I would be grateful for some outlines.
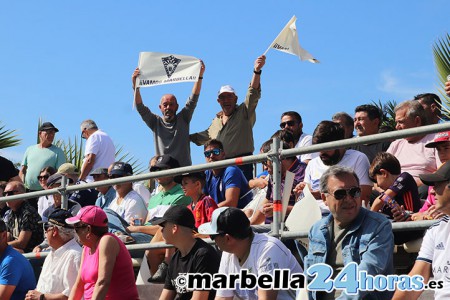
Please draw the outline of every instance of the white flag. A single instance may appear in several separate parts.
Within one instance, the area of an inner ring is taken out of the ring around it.
[[[141,52],[140,54],[138,66],[140,70],[140,76],[137,78],[136,87],[149,87],[157,85],[185,82],[194,82],[198,81],[201,65],[200,60],[194,57],[181,55],[152,52]]]
[[[295,23],[297,18],[294,15],[291,19],[275,39],[266,51],[265,53],[271,48],[287,53],[295,55],[299,57],[302,61],[307,60],[313,63],[318,63],[319,61],[314,58],[310,53],[305,50],[300,46],[297,32]]]

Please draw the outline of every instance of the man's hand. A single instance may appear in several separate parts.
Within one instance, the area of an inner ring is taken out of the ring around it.
[[[305,182],[301,182],[299,183],[294,187],[293,191],[295,195],[296,198],[298,198],[303,191],[304,187],[305,189],[306,184]]]
[[[393,221],[396,222],[410,221],[411,220],[411,216],[405,211],[403,205],[401,206],[397,206],[391,209],[391,210],[393,217]]]
[[[201,60],[200,59],[201,65],[201,67],[199,76],[202,77],[203,77],[203,75],[205,71],[205,65],[203,61]]]
[[[262,55],[258,57],[255,61],[254,66],[254,70],[258,72],[262,69],[265,64],[266,56],[264,55]]]
[[[38,292],[40,291],[34,290],[29,290],[26,295],[25,300],[39,300],[40,296],[42,293]]]
[[[268,217],[272,217],[273,215],[273,203],[268,203],[264,204],[264,205],[262,209],[262,211],[266,218]]]
[[[139,68],[136,68],[133,73],[132,76],[132,86],[134,90],[135,88],[136,81],[137,77],[140,75],[140,71]]]

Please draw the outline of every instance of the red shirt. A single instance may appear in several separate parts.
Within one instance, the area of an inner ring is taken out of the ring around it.
[[[211,221],[212,212],[218,207],[215,201],[209,196],[201,195],[200,199],[198,201],[194,206],[193,202],[187,206],[192,212],[194,216],[196,229],[197,228],[202,224]]]

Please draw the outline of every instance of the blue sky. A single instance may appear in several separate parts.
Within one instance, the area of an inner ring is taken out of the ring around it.
[[[191,123],[191,132],[196,132],[207,128],[215,114],[220,108],[217,102],[217,92],[221,85],[233,85],[242,101],[251,78],[254,59],[262,54],[292,16],[297,15],[297,27],[301,45],[322,62],[316,65],[300,61],[294,56],[273,50],[269,50],[262,76],[262,97],[257,109],[257,120],[254,131],[256,149],[277,130],[281,113],[288,110],[295,110],[302,114],[305,132],[312,133],[317,123],[330,117],[336,111],[346,111],[352,115],[355,106],[376,100],[408,100],[418,93],[437,92],[437,83],[431,45],[450,31],[447,0],[411,1],[360,1],[354,0],[340,1],[122,1],[3,1],[0,10],[0,101],[2,108],[0,120],[8,129],[17,129],[22,142],[20,146],[4,149],[0,153],[16,162],[20,161],[27,146],[35,143],[38,118],[53,122],[60,130],[56,137],[66,140],[80,135],[79,125],[83,119],[91,118],[120,145],[146,165],[154,150],[152,133],[132,107],[131,73],[137,65],[139,52],[150,51],[189,55],[203,59],[206,65],[202,93]],[[192,82],[141,89],[144,103],[157,113],[159,98],[166,93],[174,93],[182,106],[191,92]],[[201,147],[191,144],[193,163],[204,163]]]

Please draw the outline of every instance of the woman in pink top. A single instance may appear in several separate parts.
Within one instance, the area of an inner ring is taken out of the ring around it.
[[[114,235],[108,233],[108,222],[106,214],[100,207],[94,206],[86,206],[81,209],[76,216],[66,219],[67,224],[74,224],[75,229],[79,240],[83,245],[83,249],[80,270],[75,284],[70,295],[69,299],[80,299],[84,296],[85,300],[96,299],[131,299],[129,300],[139,299],[130,255],[124,244]]]

